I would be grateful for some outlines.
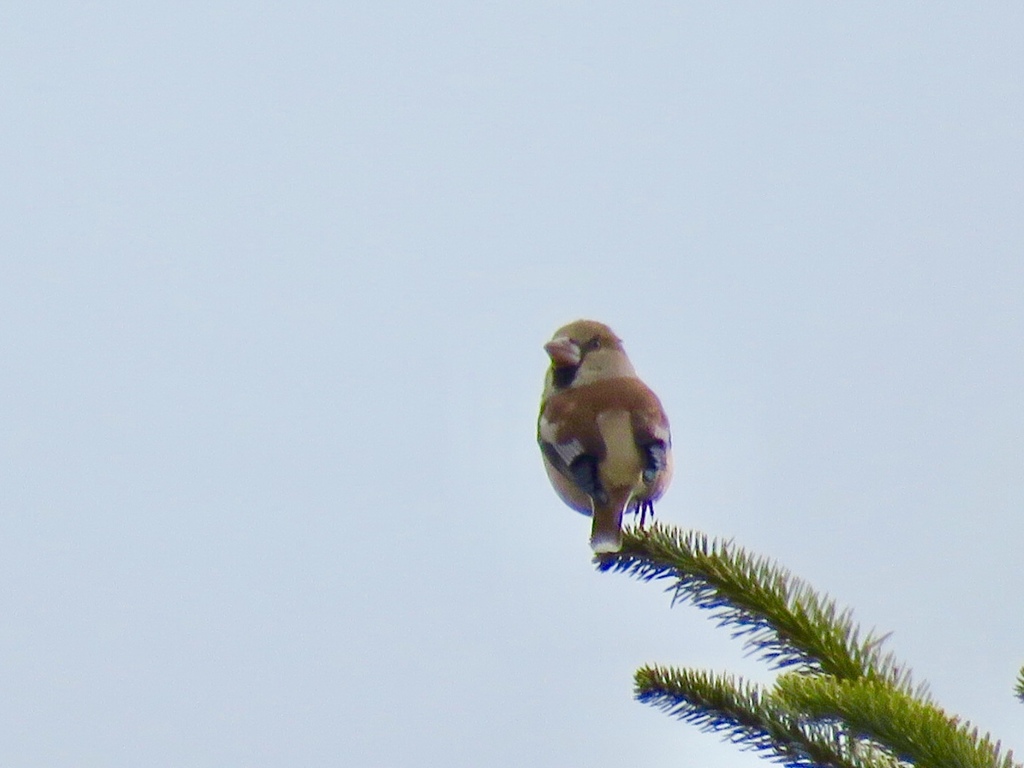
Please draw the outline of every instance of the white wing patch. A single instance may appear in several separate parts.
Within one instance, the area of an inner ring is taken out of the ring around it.
[[[557,442],[557,425],[541,417],[539,424],[539,436],[545,443],[549,444],[564,464],[568,466],[580,455],[584,452],[582,443],[576,438],[561,443]]]
[[[576,458],[583,453],[583,447],[579,440],[574,439],[568,442],[559,444],[555,443],[550,444],[559,457],[568,468]]]

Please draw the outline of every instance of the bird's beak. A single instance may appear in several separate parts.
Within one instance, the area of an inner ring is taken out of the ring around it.
[[[554,367],[571,367],[579,365],[581,361],[581,353],[579,345],[569,337],[561,336],[553,339],[544,345],[545,350],[551,359]]]

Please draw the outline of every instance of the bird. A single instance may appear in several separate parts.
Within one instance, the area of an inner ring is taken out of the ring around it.
[[[654,504],[668,488],[673,472],[670,426],[659,398],[637,375],[620,340],[606,324],[591,320],[577,320],[559,328],[543,347],[551,361],[545,377],[537,428],[537,437],[548,479],[563,502],[574,510],[592,516],[591,549],[599,556],[622,550],[622,522],[625,512],[639,513],[642,528],[648,512],[653,519]]]

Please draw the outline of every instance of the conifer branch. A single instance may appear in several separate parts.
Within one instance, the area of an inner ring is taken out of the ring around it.
[[[820,675],[786,674],[778,679],[774,692],[777,701],[787,703],[792,711],[818,722],[840,723],[859,738],[866,737],[887,747],[902,761],[926,768],[953,766],[960,768],[1017,768],[1010,752],[1001,756],[1000,744],[986,734],[980,737],[976,728],[949,716],[934,704],[919,700],[879,680],[842,680]]]
[[[803,724],[788,711],[776,705],[770,696],[756,685],[729,676],[694,670],[678,670],[648,665],[637,671],[635,678],[637,700],[657,707],[670,715],[698,726],[702,731],[724,733],[729,740],[794,768],[813,768],[821,766],[832,768],[894,768],[896,760],[877,761],[865,760],[853,750],[842,729],[832,724]]]
[[[598,560],[599,569],[625,572],[642,580],[674,579],[673,602],[686,599],[698,607],[712,611],[720,626],[733,627],[733,637],[745,637],[745,646],[778,669],[790,667],[809,672],[830,674],[840,679],[880,679],[910,694],[912,687],[909,672],[897,665],[892,655],[881,653],[882,638],[870,634],[862,639],[849,610],[839,611],[833,600],[821,597],[807,585],[764,557],[754,557],[730,541],[710,540],[705,534],[656,524],[648,530],[626,529],[622,551]],[[924,697],[923,687],[913,692]]]
[[[870,633],[863,640],[851,614],[766,558],[752,556],[730,541],[711,540],[698,531],[685,532],[658,524],[648,530],[626,529],[622,551],[597,558],[598,569],[624,572],[645,581],[670,579],[674,602],[682,599],[711,612],[721,626],[730,627],[734,637],[743,637],[745,646],[775,668],[787,670],[772,688],[762,688],[737,678],[700,671],[647,666],[637,671],[635,680],[637,698],[706,731],[725,733],[728,739],[794,768],[899,768],[910,765],[926,768],[1023,768],[990,737],[940,710],[922,686],[913,687],[909,672],[880,650],[881,639]],[[1016,684],[1016,694],[1024,701],[1024,667]]]

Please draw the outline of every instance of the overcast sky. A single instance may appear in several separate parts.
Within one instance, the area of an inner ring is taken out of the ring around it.
[[[945,707],[1023,751],[1024,708],[1011,693],[1024,656],[1024,46],[1024,7],[1018,3],[373,3],[8,3],[0,12],[0,685],[0,764],[14,768],[390,766],[759,766],[761,760],[631,700],[633,669],[648,662],[737,671],[767,683],[773,676],[695,608],[671,605],[660,587],[593,570],[586,519],[563,506],[547,484],[533,434],[549,336],[562,323],[584,316],[611,324],[673,421],[678,470],[658,516],[770,556],[853,610],[864,627],[893,632],[889,645]]]

